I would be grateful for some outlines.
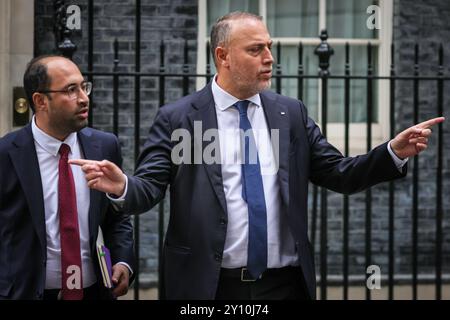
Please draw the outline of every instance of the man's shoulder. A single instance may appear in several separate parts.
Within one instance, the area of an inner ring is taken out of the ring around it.
[[[85,153],[86,156],[97,154],[97,156],[101,155],[102,158],[115,162],[116,164],[120,162],[118,158],[120,157],[120,145],[119,140],[116,135],[112,133],[99,130],[90,127],[86,127],[79,131],[78,136],[79,141],[87,154]],[[93,146],[96,146],[96,148],[92,149]]]
[[[109,132],[103,131],[89,127],[84,127],[80,132],[80,133],[86,135],[84,136],[90,137],[101,140],[106,140],[110,141],[117,140],[117,138],[114,134]]]
[[[209,84],[201,89],[195,92],[185,96],[173,102],[167,104],[161,107],[161,111],[168,114],[180,114],[187,113],[191,112],[194,106],[200,107],[206,104],[211,104],[214,102],[211,90],[211,85]]]
[[[294,107],[298,108],[300,105],[300,107],[304,107],[303,103],[301,100],[286,96],[269,90],[264,91],[259,94],[264,98],[275,101],[289,107]]]
[[[11,142],[15,140],[15,139],[18,135],[18,132],[24,129],[18,129],[20,130],[10,132],[6,134],[2,137],[0,139],[0,146],[5,146],[11,144]]]
[[[14,142],[19,138],[17,137],[27,137],[28,131],[27,133],[28,127],[29,126],[26,126],[22,128],[8,133],[2,137],[0,139],[0,152],[5,152],[3,151],[7,150],[12,147]]]

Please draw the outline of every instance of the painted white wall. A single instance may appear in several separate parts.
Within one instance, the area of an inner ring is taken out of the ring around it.
[[[12,94],[9,83],[9,76],[10,70],[9,65],[10,43],[10,0],[0,0],[0,72],[0,136],[2,136],[9,130],[8,124],[11,123],[11,113],[9,108]]]
[[[12,125],[13,105],[13,87],[19,86],[23,86],[23,75],[27,63],[33,56],[34,30],[34,1],[24,0],[0,0],[0,137],[14,129]]]

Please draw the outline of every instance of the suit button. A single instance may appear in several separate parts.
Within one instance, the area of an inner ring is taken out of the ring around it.
[[[228,221],[224,218],[223,217],[220,221],[221,226],[222,225],[225,225],[227,222]]]
[[[41,300],[43,297],[43,293],[41,292],[37,292],[36,297],[37,299]]]
[[[217,253],[216,252],[214,257],[216,261],[221,261],[222,255],[223,254]]]

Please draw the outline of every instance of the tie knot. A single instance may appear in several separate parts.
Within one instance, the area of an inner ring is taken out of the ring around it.
[[[70,151],[70,146],[64,143],[60,145],[59,153],[62,157],[67,156]]]
[[[243,100],[236,102],[234,105],[238,110],[241,115],[246,115],[247,113],[247,109],[250,102],[251,101],[246,100]]]

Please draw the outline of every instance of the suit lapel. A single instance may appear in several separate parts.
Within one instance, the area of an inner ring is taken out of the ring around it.
[[[93,160],[97,160],[101,161],[104,157],[101,152],[100,141],[94,138],[91,133],[90,129],[83,129],[78,133],[78,137],[83,154],[85,159]],[[101,193],[95,190],[90,189],[90,195],[89,218],[89,234],[90,244],[94,243],[98,228],[100,224],[101,200]]]
[[[274,94],[268,92],[264,92],[260,94],[264,112],[268,124],[269,130],[278,130],[279,136],[278,147],[276,141],[273,141],[275,160],[278,165],[278,179],[283,203],[288,207],[289,201],[289,148],[290,142],[289,123],[289,116],[287,107],[277,102]],[[207,87],[200,92],[200,96],[193,105],[194,110],[189,116],[192,128],[194,128],[194,121],[199,121],[202,125],[202,136],[207,129],[218,129],[217,120],[211,88],[211,83]],[[213,188],[220,203],[225,213],[227,212],[225,195],[223,189],[223,183],[220,164],[213,164],[209,165],[204,165]],[[202,140],[202,151],[210,143]]]
[[[290,141],[289,124],[290,122],[287,107],[277,102],[273,93],[267,92],[262,92],[260,95],[269,130],[278,130],[279,134],[279,141],[272,141],[272,144],[276,161],[278,165],[278,178],[282,199],[285,205],[288,206],[289,202],[289,149]],[[278,145],[278,153],[277,150],[277,143]],[[272,138],[272,131],[271,136]]]
[[[26,198],[34,227],[38,236],[40,243],[44,251],[46,250],[46,239],[45,216],[41,175],[33,137],[30,124],[20,130],[20,131],[14,142],[17,147],[9,152],[11,159]]]
[[[191,142],[196,143],[200,138],[202,146],[202,154],[206,146],[212,142],[204,141],[202,138],[206,130],[211,129],[217,129],[218,127],[214,101],[211,89],[211,83],[209,85],[199,92],[199,96],[193,104],[194,111],[188,115],[190,119],[190,123],[193,129],[194,127],[194,122],[199,121],[202,126],[202,136],[193,138]],[[221,206],[224,212],[227,213],[226,201],[223,189],[223,183],[220,163],[215,163],[211,164],[203,164],[211,184]],[[220,153],[220,150],[216,151]]]

